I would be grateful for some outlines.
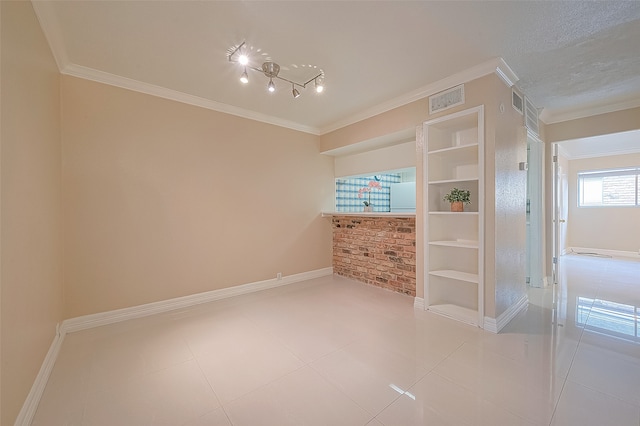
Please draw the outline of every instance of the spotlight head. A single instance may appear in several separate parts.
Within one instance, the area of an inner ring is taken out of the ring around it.
[[[249,82],[248,75],[245,69],[240,78],[240,81],[245,84],[247,84]]]
[[[300,92],[296,89],[294,85],[292,85],[292,94],[294,99],[299,97],[300,96]]]
[[[315,89],[317,93],[322,93],[324,89],[323,81],[322,77],[319,77],[315,79]]]
[[[246,54],[242,53],[238,58],[239,63],[243,65],[247,65],[249,61],[248,58],[248,56]]]
[[[268,84],[268,91],[272,93],[275,92],[275,84],[274,84],[272,79],[271,78]]]

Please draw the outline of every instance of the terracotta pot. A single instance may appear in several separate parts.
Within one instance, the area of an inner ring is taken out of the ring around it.
[[[464,206],[463,202],[452,202],[451,205],[451,212],[463,212],[464,210]]]

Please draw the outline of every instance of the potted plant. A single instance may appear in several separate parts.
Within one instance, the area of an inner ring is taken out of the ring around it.
[[[382,188],[380,182],[373,180],[369,182],[368,186],[359,189],[358,194],[358,198],[362,198],[364,193],[368,193],[368,200],[363,201],[364,206],[364,212],[372,212],[373,208],[370,197],[371,197],[371,191],[374,189],[381,190]]]
[[[451,203],[451,212],[464,212],[463,204],[470,204],[470,191],[468,190],[453,188],[449,193],[444,196],[444,200]]]

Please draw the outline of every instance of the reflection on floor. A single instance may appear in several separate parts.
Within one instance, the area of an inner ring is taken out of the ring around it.
[[[413,299],[334,276],[217,302],[185,310],[79,332],[67,336],[33,423],[37,425],[403,425],[640,425],[640,345],[638,341],[638,308],[640,304],[640,262],[566,255],[561,261],[561,284],[549,289],[530,289],[530,307],[496,335],[425,312],[413,311]]]

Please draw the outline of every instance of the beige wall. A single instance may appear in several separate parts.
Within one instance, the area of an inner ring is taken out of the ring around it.
[[[568,233],[568,246],[624,251],[629,251],[637,254],[640,249],[640,210],[636,207],[577,207],[577,174],[581,171],[633,166],[640,167],[640,154],[621,155],[582,159],[569,160],[569,214],[567,223]]]
[[[62,80],[64,221],[65,229],[65,318],[126,307],[273,278],[279,272],[288,275],[331,266],[331,222],[318,214],[323,210],[331,210],[333,203],[333,158],[319,154],[318,137],[311,135],[80,79],[64,76]]]
[[[343,177],[369,173],[376,173],[400,169],[416,167],[416,145],[414,141],[387,147],[381,148],[362,153],[337,157],[335,159],[335,177]]]
[[[485,105],[485,207],[485,315],[495,318],[524,294],[525,215],[526,172],[514,173],[519,161],[526,161],[526,140],[517,131],[518,127],[522,128],[522,117],[511,108],[511,92],[496,75],[492,74],[465,84],[465,104],[430,116],[428,112],[428,99],[425,98],[321,136],[321,150],[326,151],[344,147],[418,126],[428,120],[480,105]],[[416,240],[417,259],[424,259],[424,218],[422,206],[423,182],[423,147],[419,138],[416,142],[417,161],[416,180],[417,185]],[[506,195],[516,193],[520,196],[506,203],[496,203],[495,186],[496,178],[505,183],[499,189],[499,193]],[[418,261],[416,266],[417,272],[417,297],[424,297],[424,263]],[[500,101],[505,104],[505,114],[499,114]],[[496,241],[509,247],[496,249]],[[496,207],[501,215],[496,221]],[[496,224],[503,228],[496,232]],[[496,166],[501,174],[496,176]],[[496,161],[496,148],[499,156]]]
[[[485,108],[489,110],[493,109],[496,115],[494,165],[495,175],[494,181],[495,189],[495,308],[494,317],[490,311],[488,316],[497,318],[520,300],[526,293],[526,198],[527,172],[519,169],[519,163],[527,161],[527,137],[523,122],[523,117],[511,106],[511,89],[507,88],[500,80],[494,78],[494,92],[497,98],[494,104],[489,103]],[[499,105],[504,105],[504,113],[499,110]]]
[[[428,98],[419,100],[339,129],[321,136],[321,152],[337,149],[373,139],[396,133],[405,134],[407,129],[413,129],[428,117]]]
[[[59,74],[47,43],[41,31],[30,2],[4,2],[0,3],[2,13],[1,35],[2,51],[1,80],[2,87],[1,110],[1,185],[1,294],[2,364],[1,377],[2,399],[2,425],[13,424],[54,338],[56,324],[62,317],[61,163],[59,89]]]
[[[545,126],[544,140],[548,143],[564,141],[574,139],[622,132],[626,131],[635,130],[640,128],[640,107],[588,117],[551,124]]]

